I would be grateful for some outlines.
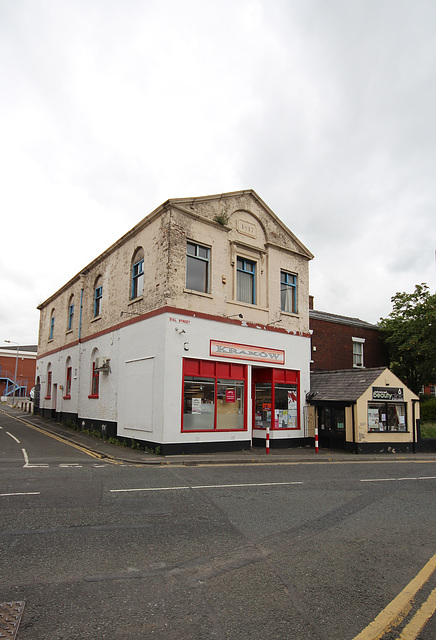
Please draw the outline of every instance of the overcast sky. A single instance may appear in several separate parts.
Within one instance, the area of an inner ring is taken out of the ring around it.
[[[317,309],[376,322],[391,311],[390,297],[398,291],[413,291],[416,283],[426,282],[435,291],[436,205],[436,8],[435,0],[20,0],[0,0],[0,212],[0,344],[6,338],[24,344],[37,344],[39,304],[167,198],[198,196],[252,188],[312,252],[310,289]]]

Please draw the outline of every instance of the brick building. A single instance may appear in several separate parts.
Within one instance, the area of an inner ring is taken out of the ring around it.
[[[356,318],[342,316],[324,312],[313,309],[313,296],[309,297],[309,323],[312,334],[311,371],[334,370],[354,368],[369,368],[389,366],[389,358],[377,326]]]
[[[77,424],[108,436],[116,436],[160,448],[163,453],[203,450],[248,448],[252,442],[265,442],[266,428],[271,428],[271,446],[290,446],[306,442],[308,436],[305,423],[305,398],[310,389],[309,270],[310,252],[252,190],[210,196],[167,200],[41,304],[37,370],[41,414]]]
[[[0,397],[13,396],[15,387],[15,397],[21,397],[28,396],[35,382],[36,366],[36,357],[37,345],[29,346],[18,346],[18,354],[17,347],[5,346],[0,347]],[[17,383],[15,386],[15,371],[17,368]]]

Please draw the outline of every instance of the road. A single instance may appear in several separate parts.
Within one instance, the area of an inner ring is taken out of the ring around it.
[[[432,640],[436,637],[436,622],[432,609],[435,596],[436,462],[397,461],[312,464],[200,466],[140,466],[107,462],[32,428],[0,412],[0,603],[18,603],[23,617],[16,636],[18,640],[137,639],[244,640],[248,639],[338,640],[411,639]],[[388,629],[397,604],[403,621],[380,635],[374,629],[374,623]]]

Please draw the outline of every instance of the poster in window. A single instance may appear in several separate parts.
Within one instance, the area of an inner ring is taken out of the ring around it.
[[[369,431],[377,430],[378,432],[379,428],[379,415],[378,408],[368,408],[368,427]]]
[[[232,403],[236,402],[236,392],[235,388],[227,388],[225,393],[226,403]]]
[[[193,399],[192,397],[192,414],[201,414],[201,398],[194,397]]]
[[[295,390],[288,390],[288,428],[297,428],[297,394]]]

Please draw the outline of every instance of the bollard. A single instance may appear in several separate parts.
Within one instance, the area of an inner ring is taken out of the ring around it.
[[[270,431],[268,426],[266,429],[266,454],[269,454],[269,443]]]
[[[318,427],[315,427],[315,453],[319,453],[318,436]]]

